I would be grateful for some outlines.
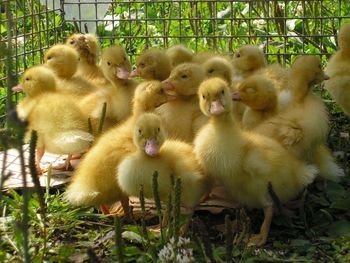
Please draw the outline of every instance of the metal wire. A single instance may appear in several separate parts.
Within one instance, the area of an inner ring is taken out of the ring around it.
[[[5,14],[4,9],[5,3],[9,2],[11,8],[13,28],[11,36],[11,42],[14,47],[10,58],[14,65],[12,74],[16,77],[20,76],[26,67],[42,62],[44,51],[54,44],[60,42],[76,30],[74,22],[82,33],[88,30],[97,34],[101,40],[102,47],[107,46],[116,41],[125,46],[132,60],[147,47],[166,47],[180,43],[185,44],[197,51],[202,50],[215,50],[229,54],[242,45],[250,43],[263,47],[270,62],[288,63],[297,55],[306,53],[320,55],[325,60],[336,48],[336,40],[335,36],[340,25],[350,17],[346,10],[350,10],[350,1],[344,0],[314,0],[310,1],[298,0],[252,0],[218,1],[208,0],[204,1],[190,0],[127,1],[73,0],[31,0],[27,1],[3,0],[0,4],[1,15],[0,20],[1,33],[0,38],[0,52],[2,47],[6,49],[7,36],[4,32],[8,18]],[[4,104],[6,96],[5,88],[7,84],[8,77],[6,73],[6,55],[0,55],[0,108]],[[0,127],[4,125],[3,114],[0,118]],[[70,14],[72,10],[76,10],[74,14]]]

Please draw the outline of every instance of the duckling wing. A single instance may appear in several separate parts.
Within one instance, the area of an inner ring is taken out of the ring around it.
[[[61,132],[56,136],[52,139],[51,143],[56,147],[58,151],[56,152],[71,153],[77,153],[82,152],[89,148],[94,139],[93,135],[87,132],[80,130],[68,130],[70,131]]]

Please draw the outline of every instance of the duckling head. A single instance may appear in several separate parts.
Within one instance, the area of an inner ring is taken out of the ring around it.
[[[140,115],[136,122],[134,130],[134,135],[133,137],[134,143],[140,151],[151,157],[154,157],[158,155],[160,147],[164,143],[165,139],[162,126],[160,117],[158,115],[151,113],[145,113]]]
[[[268,80],[262,76],[257,75],[256,77],[254,75],[241,82],[238,87],[238,91],[234,92],[232,96],[234,100],[242,101],[245,104],[254,110],[264,110],[275,107],[277,103],[277,93],[273,83]]]
[[[160,81],[154,81],[146,81],[139,84],[136,89],[134,95],[134,102],[138,102],[138,104],[143,105],[143,108],[147,110],[149,109],[153,109],[167,102],[167,101],[172,99],[171,96],[167,95],[165,91],[164,86]]]
[[[61,44],[57,44],[49,49],[46,53],[44,59],[45,63],[58,77],[65,78],[70,78],[74,75],[76,71],[78,66],[79,56],[76,50],[66,45]]]
[[[232,65],[225,59],[221,57],[215,57],[208,59],[203,65],[204,69],[206,73],[207,77],[218,77],[222,78],[229,83],[232,83],[233,69]]]
[[[43,65],[34,66],[26,70],[23,75],[22,80],[22,84],[17,86],[13,88],[13,91],[17,92],[21,91],[25,92],[28,97],[33,97],[37,96],[46,92],[52,92],[56,91],[56,87],[54,75],[52,71]]]
[[[350,23],[346,23],[341,26],[338,36],[338,43],[339,47],[342,52],[345,52],[350,55]]]
[[[191,61],[194,54],[193,51],[185,47],[185,46],[181,44],[170,47],[166,52],[167,56],[170,58],[172,67],[176,67],[177,65]]]
[[[198,94],[200,103],[200,108],[204,115],[209,117],[222,115],[222,114],[231,112],[232,108],[231,94],[227,82],[226,82],[220,78],[211,78],[202,82],[199,88]]]
[[[164,80],[163,82],[167,93],[171,95],[178,96],[178,95],[183,96],[192,96],[196,94],[198,90],[199,84],[206,78],[205,72],[202,66],[197,64],[191,63],[183,63],[174,68],[171,73],[168,79]]]
[[[169,76],[171,69],[170,59],[163,51],[154,49],[150,49],[145,51],[137,58],[136,63],[136,69],[132,72],[130,76],[134,77],[138,76],[146,80],[165,80]]]
[[[308,55],[304,55],[297,58],[292,65],[291,70],[291,78],[292,82],[305,83],[309,88],[324,81],[330,78],[324,73],[321,61],[319,57],[315,56]]]
[[[267,61],[266,60],[263,52],[259,47],[251,45],[247,45],[238,49],[235,53],[232,61],[235,68],[245,72],[253,71],[266,66],[267,65]]]
[[[99,50],[99,45],[98,40],[96,36],[92,34],[73,34],[73,35],[69,37],[66,41],[66,45],[73,47],[79,54],[81,60],[85,61],[90,64],[94,64],[96,63],[98,48]]]
[[[116,45],[115,46],[109,47],[103,50],[101,61],[101,67],[104,74],[106,78],[113,82],[113,81],[118,80],[128,79],[130,74],[131,68],[131,64],[126,52],[124,48],[120,46]]]

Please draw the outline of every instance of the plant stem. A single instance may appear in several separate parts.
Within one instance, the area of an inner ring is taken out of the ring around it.
[[[115,234],[116,250],[117,254],[118,262],[123,263],[124,261],[123,255],[124,255],[123,243],[122,236],[122,232],[120,219],[117,215],[115,218]]]

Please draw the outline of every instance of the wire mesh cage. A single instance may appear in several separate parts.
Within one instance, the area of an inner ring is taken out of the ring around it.
[[[238,47],[245,44],[252,44],[262,46],[270,62],[289,63],[297,54],[317,54],[325,59],[337,48],[336,36],[339,26],[349,19],[350,2],[343,0],[330,1],[322,0],[305,1],[287,0],[277,0],[197,1],[193,0],[127,1],[68,0],[16,0],[5,0],[0,3],[1,16],[0,21],[1,32],[0,37],[0,125],[4,127],[6,112],[18,98],[11,95],[10,87],[14,85],[25,68],[42,62],[45,50],[55,43],[61,42],[70,34],[77,31],[95,33],[100,37],[102,48],[116,42],[125,46],[132,60],[146,47],[167,47],[181,42],[194,50],[215,50],[230,54]]]

